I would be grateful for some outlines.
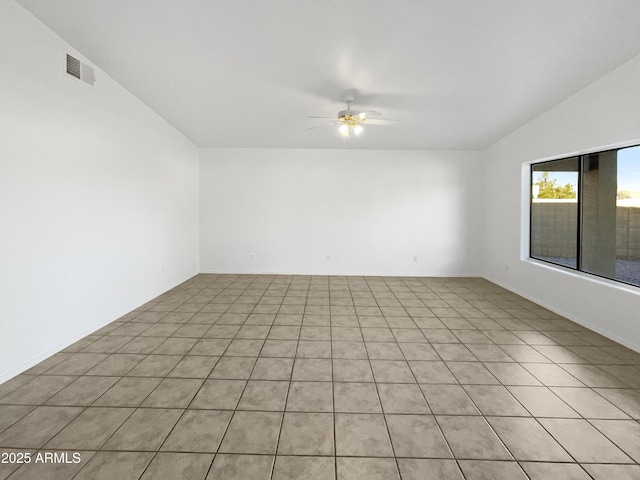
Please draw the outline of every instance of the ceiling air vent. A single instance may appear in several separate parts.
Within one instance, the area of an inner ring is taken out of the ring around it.
[[[68,54],[66,56],[66,73],[90,85],[94,85],[95,81],[95,76],[94,71],[92,67],[82,62],[78,59]]]

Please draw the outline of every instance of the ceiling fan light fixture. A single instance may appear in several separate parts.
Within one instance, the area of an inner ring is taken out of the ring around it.
[[[343,98],[347,105],[347,108],[338,112],[337,117],[313,116],[307,118],[313,118],[334,119],[334,121],[325,125],[338,125],[338,130],[341,136],[346,139],[353,135],[358,136],[365,130],[364,124],[381,125],[386,125],[393,124],[395,121],[370,117],[378,117],[382,114],[374,110],[369,110],[362,112],[351,109],[351,103],[353,100],[353,95],[348,95]],[[306,129],[309,130],[324,126],[323,124]]]

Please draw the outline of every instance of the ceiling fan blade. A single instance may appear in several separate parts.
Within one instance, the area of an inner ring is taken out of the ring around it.
[[[308,128],[305,130],[311,130],[323,127],[330,126],[335,124],[335,122],[333,122],[329,123],[323,124]],[[327,118],[325,117],[315,117],[318,118]]]
[[[406,111],[421,112],[428,109],[431,103],[429,96],[425,94],[420,95],[416,94],[401,93],[395,92],[358,92],[357,98],[358,104],[365,105],[371,105],[383,109],[406,110]]]
[[[359,117],[363,119],[366,119],[372,117],[377,117],[381,115],[381,113],[373,110],[369,110],[367,111],[366,111],[359,113]]]
[[[366,118],[364,122],[365,125],[394,125],[398,122],[396,120],[380,119],[372,119]]]

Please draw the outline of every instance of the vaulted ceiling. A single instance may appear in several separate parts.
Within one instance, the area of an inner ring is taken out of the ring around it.
[[[402,149],[483,149],[503,136],[640,53],[640,0],[144,0],[17,0],[32,13],[200,147],[371,148]],[[355,92],[354,108],[374,109],[399,123],[390,127],[368,126],[362,135],[344,142],[335,126],[306,130],[324,122],[307,116],[332,116],[345,107],[341,100],[346,92]]]

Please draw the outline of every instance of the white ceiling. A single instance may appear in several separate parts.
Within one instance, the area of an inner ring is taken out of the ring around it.
[[[335,126],[306,131],[323,121],[305,118],[310,115],[333,115],[345,107],[340,101],[346,91],[356,90],[355,108],[380,110],[385,118],[398,119],[398,125],[389,127],[369,126],[363,136],[346,141],[347,148],[430,149],[470,149],[483,148],[640,53],[640,0],[107,0],[17,0],[28,10],[201,147],[261,147],[334,148],[344,146]]]

